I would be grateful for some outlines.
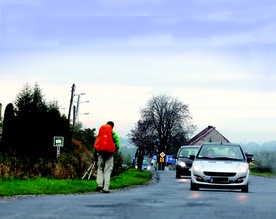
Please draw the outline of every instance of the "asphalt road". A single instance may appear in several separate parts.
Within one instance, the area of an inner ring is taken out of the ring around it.
[[[172,171],[158,171],[159,182],[151,185],[118,191],[113,191],[108,194],[97,193],[81,195],[65,195],[43,196],[14,198],[5,200],[0,200],[0,218],[66,218],[119,219],[134,219],[138,218],[144,219],[148,218],[155,219],[205,218],[253,218],[272,219],[276,218],[276,178],[268,178],[251,176],[250,179],[249,193],[242,193],[238,190],[210,190],[206,189],[198,191],[189,191],[190,178],[175,179],[175,173]]]

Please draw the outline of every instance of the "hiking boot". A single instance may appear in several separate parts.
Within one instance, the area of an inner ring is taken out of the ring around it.
[[[102,189],[102,193],[109,193],[109,191],[103,190]]]
[[[97,192],[102,191],[103,187],[98,186],[96,189],[96,191],[99,191]]]

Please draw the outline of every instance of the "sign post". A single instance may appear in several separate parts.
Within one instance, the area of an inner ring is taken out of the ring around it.
[[[163,170],[165,158],[166,154],[163,152],[161,152],[160,155],[160,159],[159,160],[161,168],[159,168]]]
[[[53,142],[53,146],[57,148],[57,159],[60,155],[60,147],[63,147],[64,145],[64,137],[60,136],[54,136]]]

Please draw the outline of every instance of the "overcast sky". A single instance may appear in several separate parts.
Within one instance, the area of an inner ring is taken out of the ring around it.
[[[276,139],[276,0],[270,0],[117,0],[0,0],[0,102],[4,110],[7,104],[14,101],[16,96],[27,82],[31,85],[38,83],[47,101],[58,101],[62,113],[68,114],[71,86],[76,84],[76,93],[87,93],[80,97],[80,120],[86,128],[96,128],[110,120],[115,121],[115,130],[121,138],[126,136],[140,117],[140,110],[153,95],[167,94],[178,99],[188,105],[194,123],[197,127],[196,134],[210,125],[215,126],[217,130],[232,142],[248,142],[255,141],[259,143]]]

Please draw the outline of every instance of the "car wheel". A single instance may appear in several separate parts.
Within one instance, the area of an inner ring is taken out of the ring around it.
[[[249,189],[249,185],[247,183],[246,187],[242,188],[241,191],[245,193],[248,193]]]
[[[181,176],[177,171],[176,173],[176,177],[177,179],[181,178]]]
[[[199,189],[198,185],[196,185],[196,184],[192,182],[192,181],[191,179],[190,186],[190,190],[194,191],[198,191]]]

